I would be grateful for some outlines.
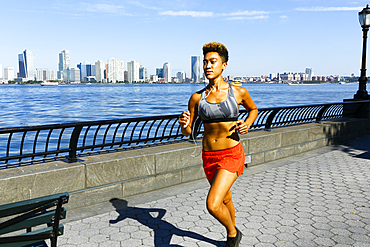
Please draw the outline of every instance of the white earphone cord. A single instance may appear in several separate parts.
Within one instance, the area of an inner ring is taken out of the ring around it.
[[[200,152],[197,154],[195,154],[197,150],[197,146],[198,146],[196,141],[196,137],[194,136],[194,132],[195,124],[197,121],[199,117],[199,114],[194,122],[194,125],[192,127],[192,131],[191,135],[195,146],[194,149],[193,153],[191,155],[192,157],[196,157],[200,155],[201,152]],[[209,91],[205,97],[206,99],[212,91],[214,87],[213,85],[213,87],[209,89]]]

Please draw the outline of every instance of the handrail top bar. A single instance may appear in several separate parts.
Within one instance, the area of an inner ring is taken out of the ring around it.
[[[65,123],[57,124],[39,125],[31,126],[11,127],[9,128],[0,128],[0,134],[2,133],[15,132],[32,131],[50,129],[54,129],[69,128],[79,126],[89,126],[102,125],[120,123],[132,122],[143,121],[160,120],[164,118],[176,118],[180,115],[179,114],[175,114],[173,115],[169,115],[153,116],[134,118],[113,119],[105,120],[92,121],[74,122]]]
[[[4,128],[0,128],[0,134],[12,132],[14,133],[18,132],[31,131],[54,129],[70,128],[78,126],[90,126],[112,124],[125,123],[141,121],[161,120],[162,119],[178,118],[179,114],[170,114],[172,115],[149,116],[145,117],[131,118],[115,119],[105,120],[91,121],[75,122],[56,124],[41,125],[31,126],[27,126]],[[287,109],[307,107],[311,107],[331,105],[342,104],[348,104],[369,103],[370,100],[362,100],[360,101],[353,101],[339,102],[319,104],[308,105],[288,106],[263,108],[259,108],[259,111],[264,111],[282,109]],[[243,108],[240,112],[247,112]]]
[[[304,105],[286,106],[281,106],[265,108],[258,108],[259,111],[273,110],[280,109],[291,109],[296,108],[311,107],[328,106],[332,105],[349,104],[368,103],[370,103],[370,100],[359,100],[355,101],[348,101],[342,102],[324,103],[320,104]],[[246,110],[245,109],[241,109],[240,112],[246,112]]]

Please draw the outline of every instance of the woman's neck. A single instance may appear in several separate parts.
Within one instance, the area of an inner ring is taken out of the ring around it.
[[[223,80],[222,76],[217,78],[216,78],[212,80],[209,80],[209,87],[216,90],[220,90],[226,82]]]

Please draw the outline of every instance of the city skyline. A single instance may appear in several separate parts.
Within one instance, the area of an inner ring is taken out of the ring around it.
[[[8,24],[2,26],[3,39],[0,49],[0,62],[3,67],[14,67],[14,71],[18,73],[17,54],[26,49],[32,51],[35,56],[35,68],[46,68],[58,72],[58,54],[63,50],[69,50],[71,67],[84,61],[107,61],[111,56],[126,61],[138,61],[146,67],[149,75],[155,74],[155,69],[166,61],[171,62],[173,77],[179,71],[185,71],[186,75],[191,75],[190,56],[202,56],[201,48],[204,43],[215,41],[225,44],[229,50],[230,59],[224,75],[245,76],[255,76],[282,71],[302,71],[307,67],[314,68],[316,74],[325,75],[359,75],[362,47],[362,32],[358,20],[358,13],[368,3],[364,1],[301,1],[286,0],[277,2],[271,1],[231,1],[226,4],[218,0],[209,5],[209,1],[180,0],[176,1],[150,1],[146,0],[128,1],[118,1],[114,0],[82,2],[67,1],[10,1],[3,3],[0,12],[0,21]]]
[[[20,54],[18,54],[19,70],[14,77],[14,67],[4,67],[4,78],[0,72],[0,79],[10,80],[18,78],[23,81],[32,80],[41,81],[57,79],[74,83],[79,83],[83,81],[94,81],[106,83],[127,82],[131,83],[136,82],[190,82],[197,83],[202,82],[200,79],[200,56],[191,56],[191,75],[187,77],[185,71],[179,71],[172,76],[171,70],[171,66],[169,62],[165,62],[162,67],[156,67],[155,74],[148,76],[147,68],[136,61],[127,62],[127,70],[125,70],[123,60],[112,58],[108,59],[108,64],[100,60],[93,63],[87,61],[77,64],[77,68],[70,66],[69,60],[70,55],[68,50],[64,50],[59,53],[59,59],[57,77],[54,77],[54,71],[46,68],[36,68],[33,78],[28,70],[29,62],[34,68],[33,56],[33,52],[27,49]],[[345,77],[356,77],[353,73],[349,76],[333,75],[314,75],[313,68],[305,68],[304,72],[275,72],[258,76],[245,76],[223,75],[229,81],[234,81],[234,77],[238,81],[250,82],[255,81],[261,82],[280,81],[341,81]],[[0,64],[0,69],[2,72],[2,64]],[[204,79],[204,75],[201,77]]]
[[[77,64],[77,68],[70,65],[70,54],[68,50],[64,50],[59,53],[59,59],[57,75],[54,78],[54,71],[47,68],[35,68],[34,79],[38,81],[47,80],[64,80],[72,82],[88,81],[111,82],[128,81],[129,83],[136,82],[143,82],[150,78],[147,73],[147,68],[134,60],[127,63],[127,70],[124,69],[124,61],[113,58],[108,59],[108,64],[100,60],[93,63],[87,61]],[[171,79],[178,79],[178,82],[185,82],[185,78],[190,82],[200,83],[200,56],[190,56],[191,68],[191,74],[188,78],[184,70],[176,71],[172,77],[171,66],[169,62],[165,62],[162,67],[156,68],[155,74],[163,82],[171,82]],[[14,73],[14,78],[23,78],[23,80],[33,80],[29,73],[25,74],[28,66],[26,60],[34,60],[34,55],[31,51],[26,49],[20,54],[18,54],[18,72]],[[305,68],[305,71],[293,72],[290,71],[287,73],[292,75],[293,81],[300,80],[312,80],[313,72],[313,68]],[[255,77],[283,80],[292,80],[286,78],[284,79],[278,78],[278,74],[287,74],[285,70],[284,72],[274,72],[257,76],[245,76],[223,75],[229,79],[234,77],[241,78],[257,78]],[[7,79],[12,72],[8,69],[15,71],[13,67],[4,67],[4,74],[8,75],[2,79]],[[332,75],[318,75],[319,78],[322,77],[340,78],[344,75]],[[30,54],[31,59],[26,59],[26,54]],[[75,73],[80,73],[79,80]],[[2,73],[2,65],[0,62],[0,68]],[[32,67],[36,67],[32,61]],[[127,78],[123,75],[127,72]],[[0,79],[3,77],[0,72]],[[352,72],[351,77],[355,76]],[[303,77],[302,74],[308,75]]]

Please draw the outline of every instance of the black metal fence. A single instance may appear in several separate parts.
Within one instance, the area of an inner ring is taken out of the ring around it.
[[[6,168],[4,164],[49,157],[61,156],[65,156],[69,162],[75,162],[79,153],[90,151],[126,147],[184,139],[177,121],[178,115],[161,116],[123,119],[58,124],[38,126],[9,128],[0,128],[0,167]],[[337,103],[286,107],[267,108],[259,109],[259,114],[256,120],[251,127],[251,130],[270,130],[274,128],[292,125],[335,119],[346,117],[358,117],[358,113],[364,105],[369,103],[369,101],[353,101]],[[197,136],[203,136],[203,127],[200,121],[196,124],[197,128]],[[245,120],[248,116],[248,112],[241,109],[239,118]]]

